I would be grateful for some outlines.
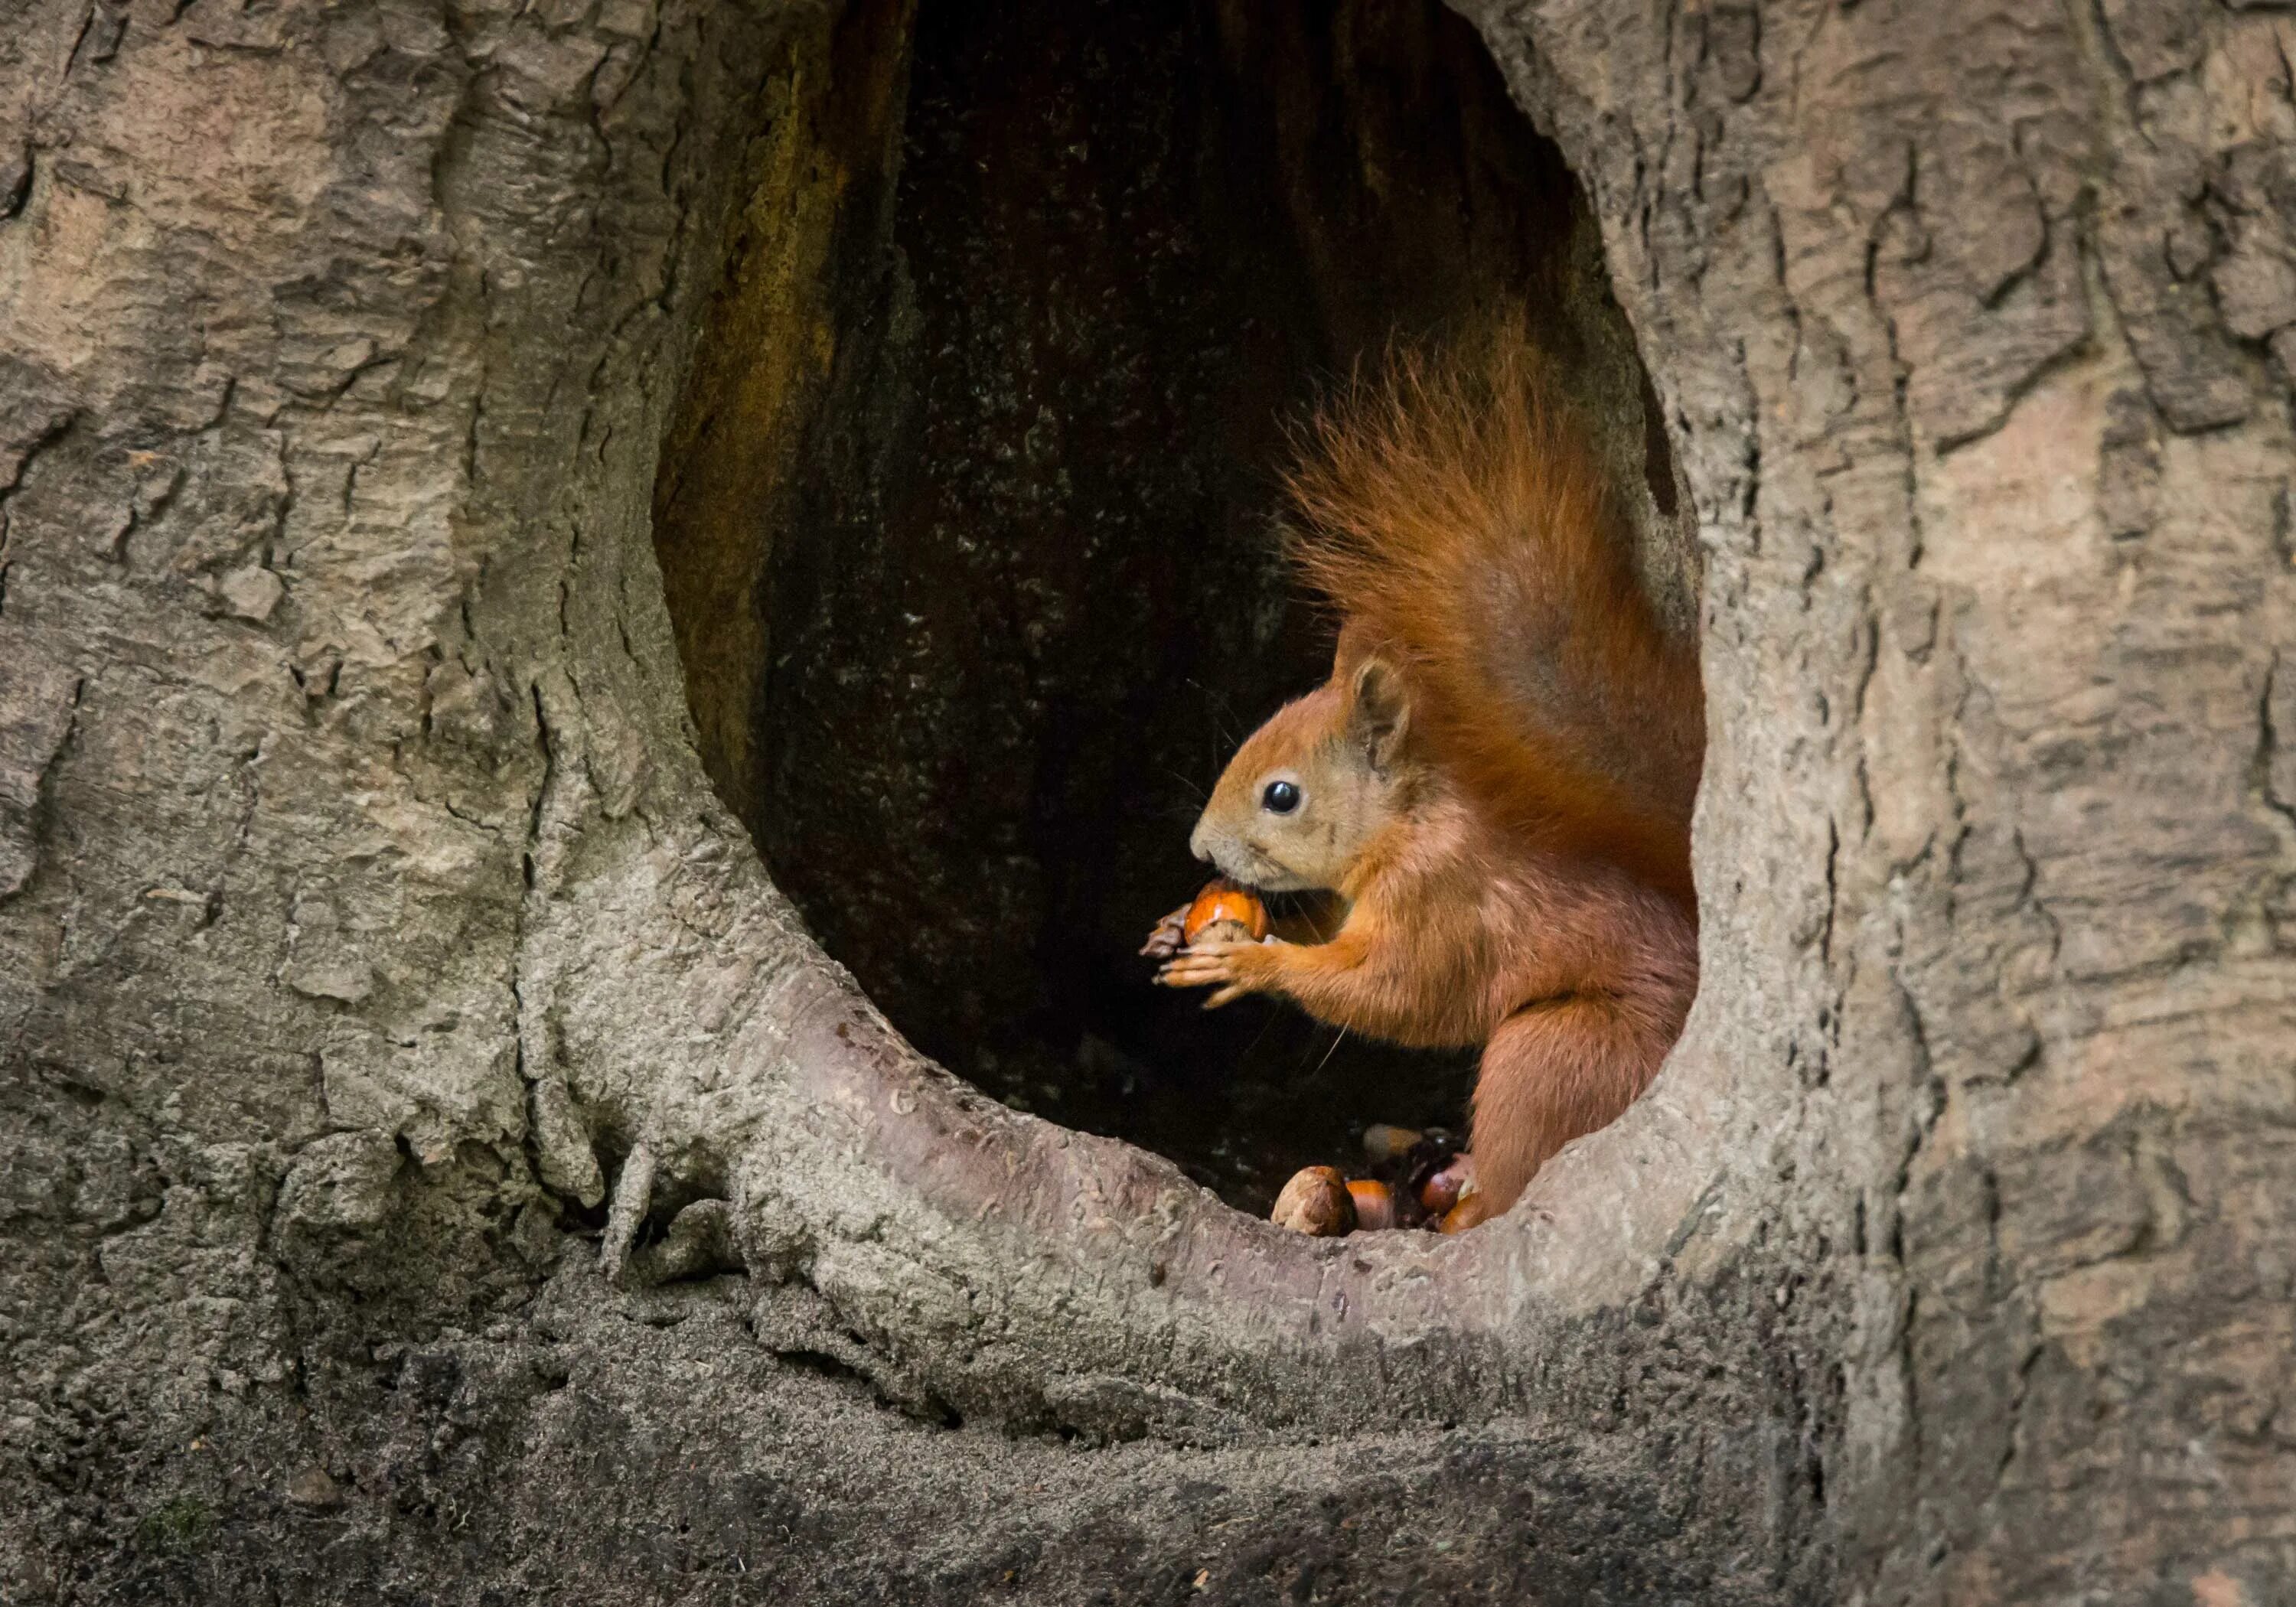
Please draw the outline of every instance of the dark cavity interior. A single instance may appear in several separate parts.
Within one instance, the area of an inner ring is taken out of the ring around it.
[[[1520,114],[1472,29],[1435,1],[1134,0],[923,4],[859,5],[791,39],[785,94],[765,109],[729,222],[724,273],[666,448],[656,502],[658,544],[705,762],[813,931],[917,1046],[1012,1105],[1160,1151],[1241,1207],[1263,1209],[1293,1168],[1353,1156],[1364,1124],[1464,1125],[1473,1055],[1412,1053],[1335,1033],[1284,1006],[1251,999],[1217,1013],[1151,985],[1143,936],[1205,878],[1185,845],[1197,807],[1238,737],[1325,673],[1330,629],[1282,570],[1271,530],[1288,427],[1356,363],[1513,299],[1526,303],[1631,495],[1654,588],[1682,619],[1689,587],[1671,465],[1582,200],[1556,152]]]

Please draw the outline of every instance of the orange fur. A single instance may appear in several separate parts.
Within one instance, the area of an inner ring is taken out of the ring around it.
[[[1379,385],[1359,388],[1314,422],[1307,458],[1287,479],[1301,521],[1292,545],[1304,574],[1345,617],[1341,660],[1382,644],[1399,653],[1423,696],[1414,707],[1430,757],[1507,828],[1541,847],[1613,860],[1686,901],[1691,895],[1687,829],[1703,751],[1702,695],[1694,656],[1660,627],[1630,567],[1627,538],[1591,455],[1554,400],[1518,324],[1505,324],[1486,340],[1437,359],[1403,355]]]
[[[1312,454],[1290,480],[1303,524],[1294,551],[1345,619],[1331,683],[1279,712],[1246,742],[1222,777],[1193,839],[1198,852],[1246,882],[1332,886],[1345,900],[1346,918],[1328,943],[1213,944],[1174,956],[1161,978],[1173,985],[1279,993],[1325,1021],[1408,1045],[1485,1045],[1471,1139],[1487,1210],[1504,1210],[1555,1149],[1618,1116],[1645,1086],[1680,1030],[1698,976],[1687,831],[1702,751],[1702,705],[1694,659],[1665,634],[1636,584],[1594,464],[1546,393],[1518,330],[1509,327],[1462,361],[1400,360],[1382,385],[1359,389],[1313,430]],[[1276,816],[1261,808],[1270,777],[1295,782],[1305,802]]]

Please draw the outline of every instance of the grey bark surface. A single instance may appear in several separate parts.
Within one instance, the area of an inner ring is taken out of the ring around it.
[[[1565,1152],[1508,1219],[1456,1241],[1301,1242],[1233,1212],[1158,1159],[1004,1110],[915,1055],[806,936],[703,775],[649,529],[658,451],[752,170],[837,91],[834,15],[758,4],[17,4],[0,14],[0,1595],[12,1601],[1417,1600],[2269,1603],[2296,1596],[2290,1233],[2296,1205],[2296,696],[2287,364],[2296,360],[2296,27],[2281,12],[2191,4],[1662,5],[1558,0],[1470,9],[1519,95],[1585,181],[1699,519],[1711,749],[1699,826],[1705,988],[1669,1070],[1626,1120]]]

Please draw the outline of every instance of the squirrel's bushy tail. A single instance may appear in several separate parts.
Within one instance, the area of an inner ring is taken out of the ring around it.
[[[1703,750],[1702,697],[1694,652],[1666,631],[1636,579],[1627,536],[1588,446],[1570,422],[1517,318],[1439,356],[1398,354],[1375,381],[1358,381],[1313,422],[1286,484],[1299,520],[1292,546],[1305,575],[1344,615],[1343,652],[1381,649],[1395,657],[1414,690],[1413,727],[1433,759],[1511,828],[1555,851],[1610,858],[1665,890],[1689,897],[1688,827]]]

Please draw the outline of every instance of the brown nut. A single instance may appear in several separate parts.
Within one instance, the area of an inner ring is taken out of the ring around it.
[[[1359,1229],[1372,1231],[1390,1229],[1396,1226],[1396,1201],[1388,1185],[1375,1179],[1349,1180],[1346,1187],[1351,1198],[1357,1225]]]
[[[1472,1189],[1473,1174],[1472,1158],[1463,1152],[1428,1177],[1421,1185],[1418,1197],[1422,1207],[1431,1215],[1440,1216],[1451,1210]]]
[[[1352,1230],[1356,1221],[1354,1201],[1347,1184],[1337,1168],[1328,1166],[1312,1166],[1300,1169],[1285,1185],[1271,1212],[1271,1221],[1282,1227],[1313,1236],[1341,1236]]]
[[[1488,1219],[1488,1212],[1482,1195],[1470,1193],[1442,1216],[1438,1225],[1439,1232],[1447,1234],[1464,1232]]]
[[[1218,880],[1206,885],[1190,907],[1183,923],[1184,941],[1192,946],[1210,931],[1213,939],[1242,939],[1257,941],[1267,937],[1270,926],[1266,907],[1255,895],[1228,881]],[[1211,931],[1211,928],[1234,926],[1235,931]]]
[[[1422,1142],[1423,1135],[1415,1129],[1382,1123],[1370,1125],[1363,1131],[1362,1144],[1366,1160],[1374,1166],[1384,1166],[1400,1160]]]

